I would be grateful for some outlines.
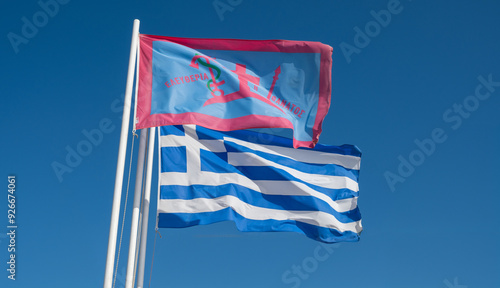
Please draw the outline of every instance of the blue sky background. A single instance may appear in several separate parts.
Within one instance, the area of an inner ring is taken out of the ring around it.
[[[500,149],[500,83],[481,89],[480,93],[490,92],[489,99],[479,100],[474,95],[481,76],[494,82],[500,82],[499,1],[492,1],[365,1],[219,1],[233,4],[232,9],[219,14],[211,1],[60,1],[58,11],[47,16],[37,1],[5,1],[1,3],[0,47],[2,75],[0,82],[2,135],[0,143],[2,187],[0,191],[0,287],[102,287],[103,282],[120,126],[120,102],[124,93],[133,18],[141,19],[141,33],[184,37],[305,40],[324,42],[334,47],[332,104],[319,142],[326,144],[356,144],[363,152],[359,201],[364,227],[360,242],[335,245],[328,250],[303,235],[294,233],[239,233],[232,222],[175,230],[161,229],[162,239],[157,239],[151,287],[471,287],[500,287],[500,215]],[[7,279],[7,175],[15,175],[17,182],[17,281]],[[86,139],[82,131],[98,130],[100,121],[107,121],[113,127],[82,161],[59,180],[51,166],[54,161],[65,164],[67,152]],[[124,287],[129,233],[125,229],[116,287]],[[425,155],[414,141],[432,138],[434,129],[442,129],[434,150]],[[154,235],[154,200],[150,225],[146,280],[148,284]],[[374,24],[374,14],[389,6],[393,12],[385,25]],[[294,283],[283,282],[284,275],[293,276],[293,265],[309,269]],[[34,15],[39,26],[36,31],[23,31],[23,16],[32,23]],[[415,164],[413,171],[398,172],[401,161],[409,161],[411,155]],[[9,32],[27,38],[15,48],[9,40]],[[387,171],[401,177],[392,190],[386,178]],[[363,42],[357,35],[368,26],[370,37]],[[357,46],[352,55],[344,54],[341,46]],[[453,110],[456,103],[468,107],[462,114]],[[327,253],[320,260],[315,252]]]

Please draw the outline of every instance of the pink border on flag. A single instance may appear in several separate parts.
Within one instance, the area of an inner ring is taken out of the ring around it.
[[[292,123],[284,118],[259,115],[252,115],[230,119],[223,119],[195,112],[176,114],[158,114],[150,115],[152,95],[152,51],[153,41],[167,41],[186,46],[196,50],[226,50],[249,51],[294,53],[320,53],[320,76],[318,105],[313,131],[313,141],[298,141],[294,138],[294,147],[313,147],[317,143],[322,130],[322,122],[327,113],[330,106],[331,88],[332,54],[333,50],[330,46],[317,42],[281,40],[254,40],[220,39],[184,38],[140,34],[140,57],[139,78],[137,116],[139,120],[136,125],[137,129],[168,125],[174,122],[178,125],[187,124],[196,124],[199,120],[214,124],[207,128],[225,131],[256,128],[271,128],[268,123],[274,123],[274,128],[294,128]]]

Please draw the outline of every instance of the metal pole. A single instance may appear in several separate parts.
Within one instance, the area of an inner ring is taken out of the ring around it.
[[[136,19],[134,21],[128,70],[127,80],[125,94],[125,100],[123,114],[119,148],[117,165],[115,182],[114,195],[112,207],[108,247],[105,272],[104,281],[104,288],[111,288],[112,286],[113,274],[118,230],[119,214],[120,210],[123,179],[128,137],[130,116],[131,102],[132,93],[135,62],[137,54],[136,54],[139,32],[139,27],[140,21]]]
[[[138,228],[140,206],[141,202],[142,190],[142,182],[144,167],[144,162],[146,151],[147,129],[142,129],[140,133],[140,140],[136,173],[135,192],[134,197],[132,219],[130,236],[129,247],[129,251],[127,268],[126,279],[126,288],[133,288],[133,284],[136,256],[136,248]]]
[[[148,227],[149,209],[150,203],[151,181],[153,161],[154,149],[155,136],[156,130],[155,128],[150,128],[149,127],[150,131],[147,166],[145,191],[144,196],[143,203],[142,230],[142,236],[140,242],[140,250],[138,267],[137,280],[137,288],[143,288],[144,276],[145,263],[147,238]]]

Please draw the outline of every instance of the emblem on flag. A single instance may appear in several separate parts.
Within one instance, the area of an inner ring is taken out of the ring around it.
[[[270,135],[270,141],[263,141],[259,133],[248,131],[219,132],[192,125],[160,127],[160,190],[158,196],[158,217],[157,227],[162,228],[177,228],[214,223],[229,220],[234,221],[239,231],[293,231],[302,233],[313,239],[328,243],[344,241],[357,241],[362,230],[360,213],[357,206],[359,169],[361,152],[354,146],[349,145],[335,146],[318,145],[313,149],[292,149],[292,140]]]

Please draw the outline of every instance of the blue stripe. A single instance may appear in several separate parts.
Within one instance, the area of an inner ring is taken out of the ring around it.
[[[199,140],[212,140],[216,139],[218,140],[222,140],[225,135],[226,131],[224,134],[218,131],[208,129],[201,126],[196,126],[196,132]]]
[[[313,189],[330,197],[334,200],[338,200],[347,198],[358,197],[359,193],[346,188],[340,189],[333,189],[321,187],[304,181],[293,176],[281,169],[267,166],[238,166],[236,167],[229,164],[221,158],[206,150],[201,150],[201,170],[204,171],[216,173],[238,173],[252,180],[267,180],[296,181],[304,184]]]
[[[281,169],[273,167],[265,166],[239,166],[235,168],[237,168],[241,173],[247,177],[252,180],[267,180],[290,181],[296,181],[302,183],[315,190],[322,193],[327,195],[333,199],[337,200],[354,197],[357,197],[359,193],[346,188],[342,189],[333,189],[321,187],[307,182],[295,177],[291,175],[287,172]]]
[[[354,232],[349,231],[343,232],[333,229],[326,228],[291,220],[251,220],[243,217],[230,208],[226,208],[215,212],[195,213],[158,213],[158,228],[181,228],[199,225],[203,225],[230,220],[235,222],[236,226],[239,231],[246,232],[254,231],[259,232],[273,231],[274,232],[296,232],[301,233],[312,239],[326,243],[345,242],[355,242],[359,241],[359,236]]]
[[[293,149],[293,140],[279,136],[255,132],[247,130],[240,130],[220,132],[208,129],[200,126],[196,126],[197,132],[199,139],[223,139],[224,136],[231,137],[253,143],[265,145],[271,145],[290,148]],[[357,146],[346,144],[339,146],[316,144],[315,148],[297,148],[300,150],[311,150],[352,156],[361,157],[361,152]]]
[[[355,181],[357,181],[359,176],[359,170],[353,169],[348,169],[339,165],[333,164],[320,164],[306,163],[295,160],[285,157],[277,155],[251,149],[245,146],[240,145],[233,142],[224,141],[227,152],[246,152],[254,154],[268,160],[287,167],[291,167],[296,170],[306,173],[311,174],[328,175],[345,176],[350,178]]]
[[[160,186],[160,199],[180,199],[189,200],[199,198],[211,199],[229,195],[234,196],[246,203],[254,206],[271,209],[282,210],[307,211],[320,211],[331,214],[341,222],[346,223],[361,220],[361,215],[358,208],[345,212],[338,212],[322,200],[311,196],[268,195],[261,193],[237,184],[226,184],[218,186],[193,185],[189,186],[169,185]]]
[[[210,151],[206,150],[200,149],[201,167],[201,171],[206,171],[218,173],[235,173],[242,174],[233,166],[227,163],[227,153],[223,152],[224,153],[214,153]]]
[[[167,126],[161,126],[160,129],[160,134],[161,136],[172,135],[181,136],[185,136],[184,129],[182,125],[171,125]]]

